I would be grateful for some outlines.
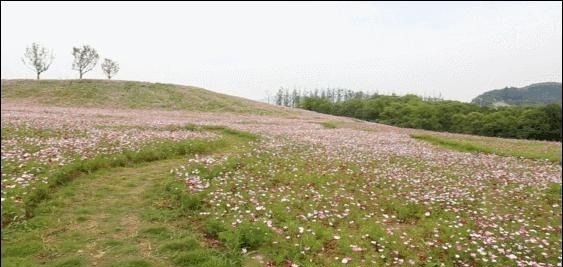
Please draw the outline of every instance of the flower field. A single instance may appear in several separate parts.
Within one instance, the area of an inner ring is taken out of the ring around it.
[[[173,219],[195,225],[193,230],[203,246],[238,259],[234,264],[246,266],[562,266],[561,166],[558,162],[481,153],[458,152],[411,138],[412,130],[305,112],[298,115],[280,117],[229,113],[224,114],[187,111],[133,110],[41,106],[2,100],[2,227],[17,227],[26,221],[25,198],[43,184],[47,184],[57,170],[73,163],[101,157],[111,158],[120,153],[140,151],[144,147],[166,141],[199,140],[218,140],[222,134],[211,130],[213,125],[254,134],[258,139],[232,149],[208,154],[187,155],[167,171],[168,193],[188,199],[196,204],[184,205],[184,215]],[[508,150],[526,143],[487,138],[481,142]],[[203,266],[206,261],[182,262],[176,254],[170,264],[181,266]],[[166,203],[154,204],[163,209],[172,209],[176,200],[164,196]],[[540,146],[560,150],[561,143],[543,141]],[[327,121],[338,121],[326,127]]]

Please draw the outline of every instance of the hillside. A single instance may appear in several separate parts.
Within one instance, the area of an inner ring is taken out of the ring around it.
[[[513,87],[509,87],[502,89],[493,90],[483,93],[472,100],[472,103],[483,106],[494,106],[517,105],[542,105],[554,103],[558,103],[561,104],[562,100],[562,84],[557,82],[546,82],[544,83],[538,83],[529,85],[521,88]]]
[[[268,115],[297,113],[288,109],[277,107],[246,99],[218,93],[196,87],[157,83],[126,81],[92,80],[1,80],[1,95],[2,101],[9,99],[53,106],[98,107],[107,108],[156,109],[213,112],[229,112]]]
[[[151,266],[232,267],[255,266],[404,266],[518,266],[535,259],[538,266],[556,266],[561,256],[561,143],[472,136],[400,128],[306,111],[288,110],[190,87],[132,82],[86,81],[3,81],[1,113],[2,173],[1,211],[2,245],[1,266]],[[500,241],[510,254],[498,254]],[[530,119],[537,120],[537,114],[530,113]]]

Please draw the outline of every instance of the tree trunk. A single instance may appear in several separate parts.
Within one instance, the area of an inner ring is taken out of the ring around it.
[[[79,72],[79,79],[82,79],[83,73],[81,72]]]
[[[41,79],[40,78],[40,73],[37,73],[37,80]]]

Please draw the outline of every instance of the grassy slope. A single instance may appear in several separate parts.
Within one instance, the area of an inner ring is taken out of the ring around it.
[[[185,210],[170,208],[164,188],[169,181],[174,179],[169,170],[187,162],[185,158],[171,155],[168,158],[156,161],[142,161],[126,167],[111,168],[107,166],[81,178],[72,180],[58,190],[50,193],[48,199],[40,203],[33,211],[37,213],[25,223],[12,225],[2,230],[2,266],[173,266],[232,266],[234,262],[240,262],[240,255],[227,255],[225,252],[209,246],[201,233],[194,229],[195,225],[179,219],[185,216]],[[193,151],[199,153],[212,152],[222,154],[237,153],[246,142],[255,138],[249,134],[222,128],[212,129],[223,133],[223,141],[209,141],[207,146]],[[189,197],[183,202],[192,203],[193,199]],[[197,141],[191,141],[196,145]]]
[[[154,109],[201,111],[208,112],[232,112],[270,115],[277,114],[289,114],[294,112],[288,110],[242,98],[212,92],[201,88],[168,84],[126,81],[90,80],[1,80],[1,99],[22,100],[46,105],[115,108]]]
[[[166,154],[151,161],[109,169],[113,164],[92,164],[91,166],[104,165],[91,175],[81,174],[79,179],[65,179],[65,186],[49,193],[49,197],[33,208],[35,216],[22,224],[16,224],[3,230],[2,265],[7,266],[125,266],[258,266],[249,256],[239,255],[242,245],[256,244],[255,256],[265,255],[287,265],[284,259],[300,259],[302,246],[317,251],[326,246],[332,250],[316,258],[316,266],[342,266],[341,260],[333,256],[360,255],[352,250],[351,245],[358,244],[371,250],[372,244],[369,239],[359,239],[360,234],[367,233],[389,239],[388,250],[381,254],[391,260],[399,250],[406,259],[417,259],[425,252],[439,260],[450,260],[454,257],[439,247],[431,249],[419,245],[419,250],[408,248],[399,237],[388,237],[381,225],[364,223],[341,230],[315,222],[301,222],[296,215],[305,211],[300,200],[304,195],[296,195],[295,209],[289,213],[278,198],[272,206],[279,222],[290,226],[290,235],[297,235],[300,224],[315,230],[316,236],[301,239],[302,245],[296,248],[293,238],[288,241],[282,236],[277,237],[275,247],[261,235],[265,231],[246,228],[247,232],[230,228],[221,232],[209,222],[200,221],[200,199],[192,194],[175,194],[173,190],[185,186],[169,173],[170,169],[186,163],[187,160]],[[54,105],[73,105],[103,107],[153,108],[236,112],[269,114],[248,102],[248,107],[240,99],[225,97],[224,103],[217,99],[220,95],[198,89],[182,91],[181,86],[128,82],[87,81],[2,81],[2,98],[21,99]],[[240,188],[246,198],[261,188],[276,188],[287,183],[295,188],[315,187],[319,190],[354,194],[358,188],[356,181],[360,176],[356,173],[346,171],[357,169],[352,163],[328,176],[322,172],[339,165],[334,161],[321,162],[316,159],[305,162],[305,152],[287,151],[270,158],[260,154],[249,157],[246,149],[238,147],[238,141],[210,152],[229,155],[232,160],[206,172],[204,168],[197,170],[202,174],[219,174],[226,170],[239,173],[228,178],[252,177],[251,183],[239,183],[234,179],[226,179],[222,189]],[[410,205],[393,199],[394,186],[375,184],[373,189],[381,206],[371,206],[367,209],[396,215],[400,222],[392,226],[403,229],[419,243],[437,231],[453,244],[452,233],[466,235],[467,226],[453,232],[448,225],[439,226],[442,219],[464,215],[443,211],[431,216],[424,215],[425,207],[421,205]],[[560,205],[560,185],[544,198],[534,201],[541,204],[540,210],[525,202],[518,206],[541,212],[535,215],[537,219],[545,220],[556,225],[562,224],[552,216],[554,203]],[[352,212],[342,220],[340,225],[350,225],[350,221],[363,222],[364,218],[359,206],[350,205]],[[349,127],[337,121],[324,121],[320,124],[329,129]],[[503,139],[491,138],[487,145],[506,146],[511,147],[510,143],[498,142]],[[205,206],[202,211],[222,212],[222,206]],[[279,166],[280,172],[273,178],[264,174],[270,172],[272,166]],[[223,134],[235,139],[236,133],[224,129]],[[342,237],[337,248],[332,237],[337,234]],[[40,132],[24,130],[18,134],[38,135]],[[210,232],[217,233],[218,240],[205,238]],[[499,259],[499,266],[509,266],[507,259]],[[561,237],[553,234],[549,242],[554,243]],[[149,153],[138,159],[154,159],[150,155],[159,153]],[[471,261],[469,252],[461,255],[464,260]],[[497,195],[495,187],[485,195]],[[549,253],[550,261],[555,261],[556,253]],[[328,183],[340,180],[346,183],[333,183],[327,188]],[[380,266],[384,264],[383,258],[377,258]],[[359,256],[354,259],[352,266],[359,262]],[[527,198],[516,198],[512,201],[523,201]],[[247,206],[248,210],[258,210],[253,206]],[[450,135],[462,138],[470,138],[462,135]],[[418,167],[419,162],[414,162],[412,168]],[[533,141],[521,141],[526,145]],[[310,170],[305,166],[317,166]],[[92,168],[81,168],[86,172]],[[16,131],[3,131],[12,134]],[[223,130],[209,128],[205,130]]]
[[[548,160],[556,163],[561,162],[561,146],[556,146],[554,142],[550,142],[529,140],[523,140],[507,139],[488,137],[481,137],[465,135],[457,135],[449,134],[445,136],[438,133],[433,134],[429,132],[424,134],[411,134],[412,138],[423,141],[446,148],[458,151],[467,152],[478,152],[490,154],[495,154],[505,156],[519,157],[537,160]]]
[[[55,106],[70,106],[112,108],[154,109],[214,112],[230,112],[250,114],[285,116],[296,116],[305,111],[282,108],[242,98],[217,93],[200,88],[169,84],[126,81],[89,80],[1,80],[1,94],[2,100],[16,100]],[[446,144],[443,136],[436,137],[443,140],[439,141],[417,136],[412,138],[425,139],[429,142],[451,149],[463,151],[490,153],[506,156],[513,156],[534,159],[547,159],[553,162],[559,162],[561,158],[561,149],[535,141],[526,140],[514,141],[506,139],[478,137],[450,134],[456,143],[461,142],[465,144]],[[341,128],[340,121],[326,121],[321,124],[327,128]],[[466,144],[471,141],[471,145]]]
[[[171,266],[173,261],[180,266],[192,266],[191,263],[205,263],[212,267],[210,260],[221,262],[223,266],[227,266],[226,261],[219,252],[205,247],[203,238],[186,223],[177,219],[176,211],[161,208],[155,205],[159,203],[159,188],[163,186],[162,182],[170,178],[169,170],[183,163],[185,159],[173,159],[132,167],[101,171],[85,179],[79,179],[53,195],[51,200],[40,205],[38,216],[28,222],[28,230],[18,229],[10,229],[11,233],[4,233],[10,238],[3,241],[2,266],[36,266],[44,263],[51,266]],[[198,252],[205,260],[200,260],[193,252]],[[187,250],[191,252],[186,255],[178,254]]]
[[[212,92],[201,88],[169,84],[126,81],[89,80],[1,80],[1,94],[2,100],[17,100],[55,106],[70,106],[112,108],[156,109],[213,112],[229,112],[266,115],[298,115],[299,111],[268,105],[242,98]],[[471,145],[471,151],[537,159],[548,159],[556,163],[561,160],[560,149],[547,148],[543,145],[538,146],[536,142],[524,140],[518,143],[516,149],[507,149],[507,141],[498,142],[499,139],[494,138],[492,142],[483,143],[486,138],[477,137],[467,141],[467,135],[460,135],[458,139],[464,142],[469,141],[476,144]],[[446,145],[442,142],[426,140],[434,144],[439,144],[450,149],[467,151],[467,143],[464,149],[459,146]],[[322,123],[325,128],[337,128],[338,121],[330,121]],[[476,149],[477,146],[484,149]]]

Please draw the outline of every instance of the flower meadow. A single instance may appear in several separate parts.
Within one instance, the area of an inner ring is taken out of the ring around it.
[[[77,161],[129,151],[166,140],[218,139],[219,133],[196,130],[185,125],[219,125],[256,134],[259,139],[229,152],[191,156],[170,171],[171,190],[195,198],[199,204],[190,206],[187,216],[201,225],[201,232],[211,244],[220,244],[220,249],[235,252],[263,266],[561,266],[561,164],[552,162],[480,153],[456,152],[410,138],[411,130],[305,112],[298,116],[289,117],[146,110],[141,111],[82,108],[44,107],[11,103],[2,104],[2,198],[3,216],[22,217],[21,202],[39,183],[46,183],[54,170]],[[322,126],[328,119],[340,122],[329,128]],[[545,146],[560,146],[560,143],[546,142]]]

